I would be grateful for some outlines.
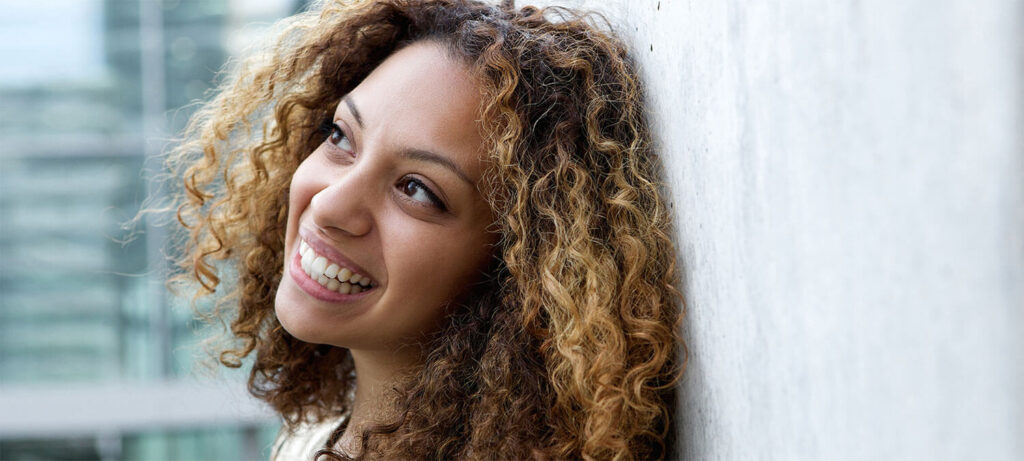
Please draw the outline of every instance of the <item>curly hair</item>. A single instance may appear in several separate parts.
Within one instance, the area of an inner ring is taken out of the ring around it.
[[[273,47],[238,64],[213,99],[198,110],[168,161],[185,185],[176,203],[178,219],[186,231],[178,278],[199,282],[197,298],[214,294],[217,318],[227,323],[233,341],[219,353],[221,363],[235,368],[254,353],[248,389],[280,412],[289,426],[335,417],[349,410],[346,396],[355,384],[354,365],[346,348],[305,343],[289,335],[275,318],[273,302],[282,274],[289,185],[293,172],[323,139],[318,128],[339,100],[397,49],[420,40],[435,41],[470,69],[480,85],[487,166],[483,174],[500,237],[491,273],[451,314],[444,329],[429,339],[424,367],[395,390],[398,419],[363,430],[363,454],[412,459],[644,459],[665,457],[672,424],[673,390],[685,358],[679,333],[682,304],[660,161],[655,153],[635,62],[602,17],[560,8],[514,7],[509,0],[498,6],[470,0],[378,0],[329,3],[289,19]],[[338,459],[346,456],[324,449],[317,455]]]

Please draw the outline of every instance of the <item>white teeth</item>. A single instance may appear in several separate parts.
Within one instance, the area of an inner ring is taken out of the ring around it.
[[[323,274],[324,270],[325,270],[327,265],[327,261],[325,257],[321,256],[317,256],[312,262],[311,269],[313,273],[318,275]]]
[[[311,265],[314,258],[311,251],[307,251],[301,258],[301,265],[304,271],[308,274],[310,273]]]
[[[302,269],[308,276],[330,290],[345,294],[354,294],[369,290],[371,283],[369,278],[353,272],[347,268],[342,268],[338,264],[330,262],[326,257],[317,255],[307,242],[300,240],[299,252],[301,256],[300,263]]]

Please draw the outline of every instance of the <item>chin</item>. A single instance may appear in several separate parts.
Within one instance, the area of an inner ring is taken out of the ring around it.
[[[279,323],[290,335],[302,341],[315,344],[330,344],[329,332],[323,319],[320,319],[312,309],[303,307],[304,303],[299,297],[303,295],[298,287],[283,279],[275,297],[274,310]]]

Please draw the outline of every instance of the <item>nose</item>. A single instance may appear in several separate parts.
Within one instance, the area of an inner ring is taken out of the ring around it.
[[[342,176],[329,178],[324,184],[322,189],[312,196],[309,206],[313,223],[328,235],[337,234],[352,237],[362,236],[370,232],[373,226],[373,217],[369,206],[374,189],[368,169],[355,167],[346,172]]]

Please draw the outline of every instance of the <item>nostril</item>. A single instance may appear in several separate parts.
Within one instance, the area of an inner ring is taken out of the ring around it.
[[[326,234],[336,237],[357,237],[365,235],[372,230],[374,218],[372,209],[367,205],[367,196],[361,186],[345,182],[338,182],[331,184],[323,185],[317,192],[308,197],[307,206],[313,224]]]

